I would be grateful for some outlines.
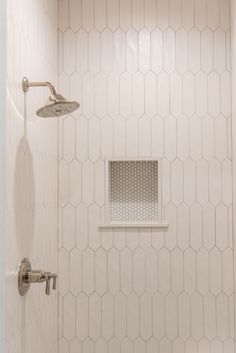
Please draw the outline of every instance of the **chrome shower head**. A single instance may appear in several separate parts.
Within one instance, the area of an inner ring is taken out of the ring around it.
[[[55,93],[55,94],[50,96],[47,101],[45,105],[36,111],[36,114],[40,117],[48,118],[49,117],[59,117],[73,112],[77,109],[78,109],[80,105],[75,101],[67,101],[64,97],[59,94]]]
[[[62,95],[56,93],[56,91],[53,85],[49,82],[29,82],[27,78],[25,76],[22,80],[22,88],[25,94],[26,93],[27,93],[30,87],[39,87],[46,86],[50,89],[51,93],[45,105],[36,111],[36,114],[40,117],[46,118],[51,117],[59,117],[73,112],[80,107],[79,103],[75,101],[69,101],[65,99]]]

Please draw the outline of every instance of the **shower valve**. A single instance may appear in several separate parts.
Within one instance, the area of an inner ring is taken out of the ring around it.
[[[46,282],[46,287],[45,291],[46,295],[50,295],[50,285],[51,279],[53,280],[52,289],[56,291],[56,286],[57,274],[53,274],[50,272],[48,272],[40,270],[33,270],[31,269],[31,265],[28,259],[24,258],[26,259],[23,259],[18,272],[18,289],[21,296],[25,295],[29,288],[31,283],[39,283]]]

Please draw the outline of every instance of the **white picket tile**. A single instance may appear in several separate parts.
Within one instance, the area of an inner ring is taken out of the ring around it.
[[[130,0],[120,0],[120,9],[119,7],[120,13],[120,27],[124,30],[126,31],[130,29],[131,25],[132,8],[132,4],[131,6],[132,1]]]
[[[74,160],[71,164],[70,162],[69,178],[70,194],[70,202],[71,202],[73,206],[77,206],[80,202],[81,201],[82,185],[81,168],[81,164],[77,162],[79,161]]]
[[[155,249],[151,248],[147,250],[146,257],[146,290],[152,295],[156,292],[157,288],[158,270],[157,265],[158,263],[157,252]]]
[[[94,24],[94,4],[93,0],[82,0],[82,24],[84,29],[88,31],[89,31],[93,28]]]
[[[189,122],[190,128],[190,156],[194,159],[192,160],[197,160],[201,158],[202,150],[202,139],[201,128],[202,123],[199,117],[195,116],[190,119],[190,124]]]
[[[173,292],[177,295],[179,295],[183,290],[183,255],[182,251],[177,248],[172,252],[171,257],[171,288]]]
[[[107,26],[113,31],[117,29],[119,25],[119,0],[107,0]]]
[[[166,74],[168,73],[163,72],[158,75],[158,92],[157,103],[158,113],[161,117],[165,117],[169,113],[170,109],[169,104],[170,99],[169,92],[170,91],[169,84],[169,75]]]
[[[189,30],[194,26],[195,22],[194,23],[195,5],[195,1],[193,0],[183,0],[182,3],[182,25],[184,28],[184,29],[188,31]]]
[[[190,338],[186,341],[185,348],[186,353],[197,353],[197,344],[196,340],[192,339],[194,338]]]
[[[141,249],[139,248],[135,250],[133,254],[133,290],[139,295],[141,295],[145,290],[145,252]]]
[[[215,248],[211,251],[210,256],[210,288],[212,292],[214,295],[218,295],[222,289],[222,263],[221,252],[216,248]]]
[[[191,333],[192,337],[198,340],[203,337],[203,302],[202,298],[198,293],[194,293],[191,298]]]
[[[177,243],[179,247],[183,250],[184,250],[188,247],[190,242],[189,227],[189,208],[184,204],[183,204],[179,206],[177,210]]]
[[[130,114],[131,116],[132,102],[132,94],[131,96],[132,88],[132,78],[130,74],[126,72],[120,75],[120,112],[123,117],[128,117]]]
[[[87,337],[83,342],[82,349],[83,352],[90,353],[94,353],[94,347],[95,343],[94,342],[91,338]]]
[[[154,295],[153,300],[153,336],[159,340],[160,339],[165,336],[165,297],[161,294],[158,292]]]
[[[209,290],[209,254],[207,250],[203,248],[202,248],[198,251],[197,256],[197,288],[199,293],[204,296],[205,295],[206,295]]]
[[[204,297],[204,334],[207,339],[212,340],[216,335],[216,308],[215,297],[213,294],[209,293]]]
[[[146,352],[149,353],[155,352],[158,353],[158,341],[152,337],[147,341],[146,346]]]
[[[208,111],[211,116],[216,117],[220,112],[220,84],[219,75],[214,72],[212,72],[208,77]]]
[[[200,30],[203,30],[207,25],[207,0],[200,0],[194,2],[195,8],[195,23],[196,27]]]
[[[68,204],[63,208],[63,226],[62,230],[63,234],[63,246],[64,246],[66,250],[70,251],[75,245],[76,237],[76,218],[75,209],[72,205]]]
[[[150,248],[151,244],[151,237],[152,233],[151,232],[151,228],[140,228],[139,231],[139,244],[142,249],[147,250]]]
[[[164,69],[169,73],[173,72],[175,68],[175,33],[172,29],[168,29],[164,32],[163,33],[163,45],[164,53],[163,51],[164,65]]]
[[[156,19],[156,15],[157,7],[156,0],[146,0],[144,3],[144,20],[145,26],[149,31],[155,30],[157,23]]]
[[[196,251],[200,249],[202,245],[203,241],[202,228],[202,222],[203,224],[202,217],[202,207],[196,203],[190,207],[190,241],[192,248],[196,250]]]
[[[101,248],[100,248],[96,251],[95,256],[95,284],[97,293],[101,295],[105,294],[105,293],[107,289],[107,254],[105,250]]]
[[[97,293],[93,293],[89,298],[89,337],[94,341],[99,338],[99,337],[101,333],[101,301],[100,297]]]
[[[125,51],[125,42],[126,38],[125,36],[125,32],[120,29],[119,29],[113,34],[114,38],[114,70],[116,73],[120,73],[125,70],[125,64],[126,66],[125,58],[126,60]],[[126,0],[125,1],[128,3]]]
[[[94,290],[94,253],[91,249],[87,248],[83,253],[82,258],[82,287],[85,294],[90,295]]]
[[[222,256],[222,270],[223,286],[223,290],[225,294],[229,296],[230,295],[233,293],[233,250],[228,248],[224,250]]]
[[[92,74],[88,72],[83,76],[82,85],[82,97],[81,108],[83,115],[87,118],[91,117],[94,113],[94,78]]]
[[[84,249],[87,247],[88,241],[88,211],[87,207],[83,204],[81,203],[76,209],[76,246],[80,249]]]
[[[117,249],[112,248],[108,253],[108,288],[110,292],[114,295],[117,293],[120,287],[120,262],[119,253]]]
[[[132,255],[131,257],[132,252],[128,249],[126,248],[122,250],[120,257],[120,271],[121,285],[121,289],[124,294],[128,295],[132,290]]]
[[[75,146],[76,142],[75,137],[75,120],[71,117],[67,117],[64,121],[63,132],[64,130],[63,137],[63,154],[64,158],[66,161],[71,162],[75,156]]]
[[[88,35],[89,41],[88,47],[89,57],[89,71],[94,74],[98,73],[100,71],[100,67],[101,47],[101,36],[99,32],[97,30],[93,29],[93,30],[89,32],[89,37]]]
[[[176,157],[176,119],[172,118],[173,117],[169,117],[164,120],[164,140],[165,138],[164,145],[165,156],[169,161],[173,161]]]
[[[213,52],[214,54],[213,47],[213,33],[210,29],[206,28],[201,34],[201,67],[204,72],[208,74],[210,73],[210,72],[213,68]]]
[[[181,29],[177,31],[176,36],[176,70],[182,74],[187,70],[188,60],[188,41],[187,32],[181,28]]]
[[[217,338],[213,339],[213,340],[210,345],[211,346],[210,348],[212,351],[222,353],[223,351],[223,343]]]
[[[72,293],[75,296],[79,294],[81,290],[82,279],[81,274],[82,276],[81,269],[82,259],[80,250],[76,248],[74,248],[70,253],[70,290]]]
[[[128,338],[124,338],[121,342],[121,353],[132,353],[133,351],[133,345],[132,341]]]
[[[221,200],[221,167],[220,162],[216,161],[218,160],[213,159],[210,163],[209,166],[209,200],[210,200],[212,204],[216,206]]]
[[[75,334],[75,323],[76,319],[75,312],[75,297],[70,293],[68,293],[64,298],[64,304],[63,321],[64,325],[63,332],[65,338],[69,340],[71,340],[74,338]]]
[[[110,115],[108,116],[114,117],[118,115],[119,113],[119,75],[113,73],[108,77],[107,82],[107,99],[108,97],[107,106],[107,113]]]
[[[81,341],[77,338],[75,337],[70,343],[70,353],[82,353],[82,345]]]
[[[179,335],[182,339],[186,340],[189,336],[190,338],[190,296],[184,292],[178,297],[178,323]]]
[[[126,123],[126,143],[127,143],[126,147],[127,151],[126,152],[128,157],[137,157],[138,153],[138,122],[136,118],[134,117],[132,117],[128,119]]]
[[[81,18],[82,12],[82,0],[77,0],[79,1],[69,1],[69,12],[70,28],[75,32],[76,32],[81,28],[82,22],[82,16]]]
[[[111,157],[113,157],[113,120],[109,117],[105,117],[101,122],[101,156],[103,159]]]
[[[106,26],[106,0],[100,0],[94,2],[94,17],[95,27],[100,31],[102,31]]]
[[[228,154],[227,145],[227,128],[228,130],[227,123],[227,119],[221,116],[220,116],[215,119],[215,152],[216,158],[220,161],[222,161],[226,159]]]
[[[187,116],[191,116],[194,114],[195,110],[195,88],[194,75],[192,75],[188,70],[183,76],[183,113]]]
[[[227,247],[228,243],[228,208],[222,203],[220,203],[216,208],[216,245],[220,250],[224,250]]]
[[[59,178],[59,202],[61,206],[63,206],[68,202],[69,198],[69,167],[67,162],[64,161],[66,160],[61,160],[59,163],[59,172],[58,170]]]
[[[142,74],[138,72],[132,76],[132,113],[135,117],[139,118],[140,117],[144,114],[145,91],[144,82],[144,78]]]
[[[156,115],[157,111],[157,78],[155,74],[151,72],[145,76],[145,112],[148,116],[153,117]]]
[[[213,248],[215,244],[215,208],[209,203],[208,203],[204,206],[203,211],[203,243],[205,248],[209,250]]]
[[[229,314],[228,301],[228,297],[222,293],[220,293],[218,297],[216,299],[216,307],[217,313],[216,317],[217,327],[217,336],[220,338],[218,339],[224,340],[228,337],[229,333]]]
[[[177,119],[177,155],[180,160],[185,161],[189,156],[189,119],[184,117],[180,117],[182,118]]]
[[[127,298],[124,294],[120,293],[119,294],[115,296],[114,303],[114,332],[116,337],[123,340],[126,335],[126,328],[127,324],[126,320],[127,308]]]
[[[70,74],[75,70],[75,33],[69,29],[64,33],[63,50],[64,53],[63,58],[63,68],[65,73]]]
[[[114,319],[114,314],[113,309],[114,305],[113,300],[113,296],[108,292],[102,297],[101,310],[102,332],[102,337],[103,337],[107,340],[111,339],[114,333],[114,329],[113,325]]]
[[[230,1],[228,0],[220,0],[220,26],[225,30],[227,30],[230,26]]]
[[[177,296],[175,295],[176,294],[170,293],[166,296],[165,301],[165,324],[166,336],[171,340],[172,340],[176,337],[178,333],[177,326]]]
[[[214,66],[215,70],[219,73],[222,73],[226,68],[226,44],[225,31],[220,28],[218,28],[214,33]]]
[[[171,250],[176,246],[177,242],[177,233],[176,235],[177,220],[176,207],[171,203],[165,207],[165,218],[168,219],[169,224],[168,231],[165,232],[165,246],[170,250]]]
[[[207,113],[208,106],[207,105],[208,101],[207,94],[207,75],[200,71],[195,77],[195,97],[196,103],[195,101],[196,107],[196,112],[200,117],[204,117]]]
[[[69,0],[61,0],[58,5],[58,21],[59,29],[64,32],[68,27],[69,25]]]
[[[220,14],[219,0],[215,1],[216,0],[207,0],[207,6],[208,24],[209,28],[213,29],[211,30],[217,30],[215,29],[219,26]]]
[[[170,27],[174,29],[174,30],[178,30],[181,26],[182,22],[182,1],[180,0],[170,0]]]
[[[166,295],[169,292],[171,283],[170,284],[171,278],[170,259],[170,255],[169,251],[165,248],[164,248],[159,251],[159,264],[158,268],[159,272],[159,290],[162,294]]]
[[[131,340],[135,340],[139,335],[139,297],[134,293],[127,295],[127,335]]]
[[[222,200],[227,206],[231,205],[232,201],[232,165],[230,160],[228,159],[226,159],[222,164]]]
[[[95,116],[96,114],[99,118],[103,118],[106,114],[107,96],[107,84],[106,75],[102,73],[98,73],[100,74],[96,75],[95,82]]]
[[[201,205],[205,205],[208,201],[208,181],[209,183],[208,176],[208,163],[204,160],[202,159],[198,161],[197,166],[197,200]]]
[[[162,69],[163,65],[163,33],[157,28],[151,32],[151,54],[150,52],[151,69],[156,73],[154,74],[159,74]]]
[[[149,294],[145,293],[140,297],[140,336],[145,340],[149,339],[151,337],[152,333],[152,298]]]
[[[150,69],[150,56],[151,44],[150,33],[148,30],[144,29],[143,30],[139,32],[139,36],[138,40],[139,48],[138,54],[139,52],[139,70],[144,74],[146,74]]]
[[[171,165],[169,161],[165,159],[163,159],[162,164],[162,198],[163,206],[167,205],[169,203],[171,196],[170,192],[171,178],[171,171],[170,167]]]
[[[104,162],[103,160],[99,160],[95,165],[95,176],[96,174],[95,183],[95,201],[100,207],[104,205],[104,198],[105,180]]]
[[[188,248],[184,253],[184,285],[186,293],[190,294],[190,295],[194,293],[196,289],[196,253],[190,248]]]
[[[229,72],[227,71],[226,71],[221,74],[220,82],[220,86],[221,92],[220,90],[221,102],[221,112],[225,117],[229,117],[231,114],[231,93],[230,95],[231,87],[231,76]]]
[[[84,118],[86,117],[79,117],[76,121],[76,156],[78,160],[82,162],[86,159],[88,154],[87,150],[88,134],[88,123],[87,119]]]
[[[87,161],[83,163],[82,170],[82,180],[87,181],[83,183],[82,194],[82,198],[85,204],[89,206],[93,201],[94,199],[94,164],[89,160],[87,160]]]
[[[101,244],[106,251],[108,251],[113,245],[113,234],[114,230],[111,228],[105,228],[100,230],[101,234]]]
[[[138,65],[138,34],[134,29],[130,29],[126,34],[126,52],[125,50],[126,58],[126,70],[131,73],[135,73],[137,71]]]
[[[201,41],[200,32],[195,28],[194,28],[189,32],[188,37],[188,56],[189,70],[193,72],[195,74],[199,72],[201,64]]]
[[[98,117],[94,117],[89,120],[88,128],[89,138],[88,146],[90,159],[93,161],[97,161],[100,157],[100,150],[101,138],[100,134],[101,124],[100,119],[96,118]]]
[[[95,353],[107,353],[107,341],[105,339],[101,337],[101,338],[98,339],[95,344]]]
[[[150,157],[151,155],[151,122],[150,118],[146,117],[143,117],[139,119],[139,153],[140,157]]]
[[[183,104],[183,99],[185,99],[185,97],[183,97],[183,84],[181,75],[177,73],[172,73],[174,74],[170,75],[170,111],[172,114],[172,115],[177,117],[178,116],[182,113],[183,109],[182,102]]]
[[[126,149],[126,140],[125,119],[119,116],[113,122],[114,127],[113,131],[114,137],[114,154],[117,158],[120,157],[125,157]]]
[[[209,116],[206,116],[202,121],[202,153],[204,158],[209,161],[213,158],[214,158],[214,148],[215,144],[214,127],[214,119]]]
[[[195,202],[196,196],[196,166],[193,160],[189,159],[184,163],[184,200],[187,205],[190,206]]]
[[[169,2],[161,0],[157,0],[157,23],[158,27],[162,30],[165,30],[169,25]]]
[[[65,295],[68,292],[69,288],[69,258],[68,253],[64,248],[60,249],[58,256],[59,270],[60,275],[59,280],[59,292],[61,295]]]

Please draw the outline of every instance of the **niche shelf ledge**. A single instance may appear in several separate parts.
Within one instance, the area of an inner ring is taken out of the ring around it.
[[[167,229],[169,225],[168,223],[144,223],[146,222],[141,223],[135,222],[126,223],[106,222],[108,223],[104,222],[106,223],[102,223],[97,227],[101,229],[104,228],[162,228]]]

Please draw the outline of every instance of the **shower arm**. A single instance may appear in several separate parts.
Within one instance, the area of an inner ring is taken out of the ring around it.
[[[24,93],[27,93],[30,87],[48,87],[52,95],[55,95],[56,93],[56,91],[53,85],[49,82],[29,82],[29,80],[25,77],[23,77],[22,82],[22,88]]]

